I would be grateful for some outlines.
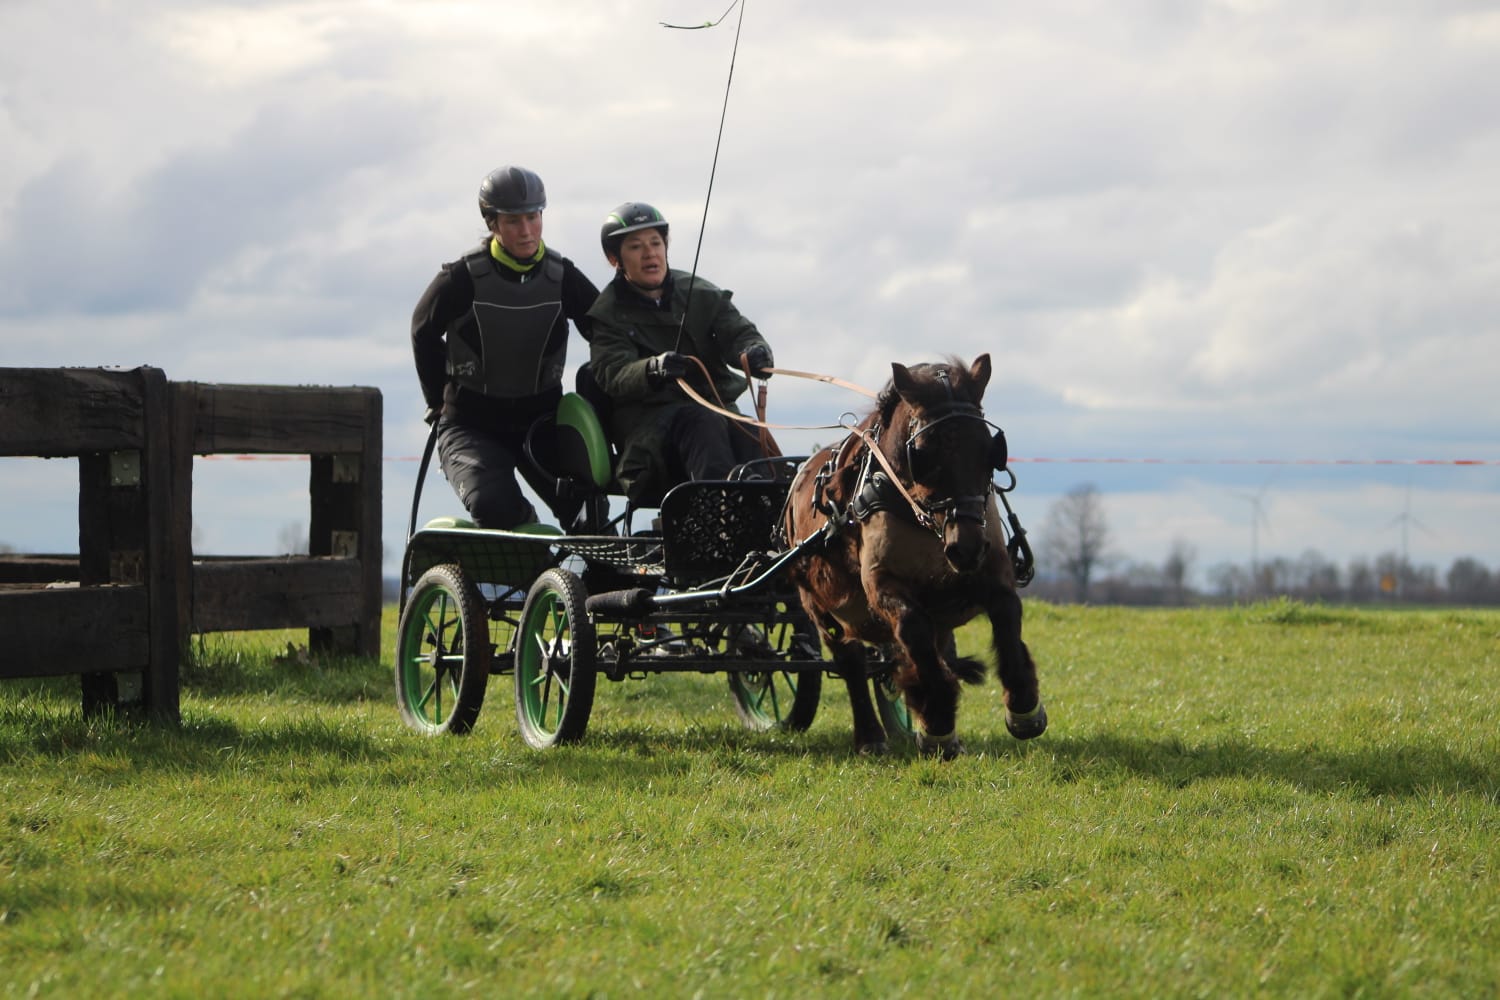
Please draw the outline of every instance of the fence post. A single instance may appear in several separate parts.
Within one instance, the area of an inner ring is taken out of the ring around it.
[[[358,623],[349,626],[310,628],[309,648],[378,657],[382,606],[379,568],[382,564],[381,488],[383,452],[382,427],[382,398],[378,392],[369,392],[363,396],[363,444],[359,452],[310,455],[310,499],[309,554],[313,556],[336,556],[359,559],[365,571],[361,579],[361,614]]]
[[[142,428],[138,447],[79,454],[79,581],[81,586],[139,586],[145,589],[148,611],[147,656],[143,670],[81,673],[83,710],[87,714],[138,702],[158,721],[177,722],[180,712],[179,673],[180,661],[176,593],[173,577],[176,560],[172,534],[171,433],[168,383],[161,369],[139,368],[126,374],[140,383]]]

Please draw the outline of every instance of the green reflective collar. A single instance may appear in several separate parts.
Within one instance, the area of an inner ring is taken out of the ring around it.
[[[498,239],[492,236],[490,243],[490,255],[500,264],[518,273],[525,273],[531,269],[545,257],[546,247],[539,239],[537,251],[532,257],[525,261],[518,260],[508,253],[500,243]]]

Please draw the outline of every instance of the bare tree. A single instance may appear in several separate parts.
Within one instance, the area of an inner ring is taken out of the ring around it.
[[[306,555],[309,551],[309,542],[305,526],[299,522],[286,522],[278,533],[278,553],[289,555]]]
[[[1458,601],[1474,603],[1489,603],[1496,595],[1495,576],[1482,563],[1471,557],[1464,557],[1454,561],[1446,575],[1447,587],[1450,597]]]
[[[1074,582],[1076,600],[1087,603],[1091,579],[1105,558],[1110,539],[1101,496],[1094,484],[1083,484],[1072,489],[1049,509],[1044,534],[1048,549],[1063,573]]]
[[[1220,562],[1208,570],[1207,576],[1210,583],[1221,598],[1238,600],[1248,594],[1250,586],[1250,577],[1246,569],[1231,562]]]
[[[1170,591],[1169,597],[1173,604],[1183,604],[1186,593],[1186,582],[1197,556],[1196,547],[1181,538],[1174,540],[1167,558],[1162,568],[1162,572]]]

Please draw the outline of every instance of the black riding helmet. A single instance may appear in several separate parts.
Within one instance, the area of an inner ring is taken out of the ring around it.
[[[497,214],[523,214],[542,211],[546,206],[546,196],[544,184],[536,173],[526,168],[515,166],[501,166],[485,177],[479,189],[478,202],[482,217],[487,221]]]
[[[654,207],[644,202],[627,202],[617,207],[606,219],[601,229],[601,244],[607,258],[618,258],[621,244],[625,235],[640,230],[654,228],[659,230],[665,240],[669,235],[669,224],[663,215]]]

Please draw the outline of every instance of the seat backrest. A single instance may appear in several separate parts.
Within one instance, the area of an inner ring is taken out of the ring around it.
[[[580,393],[567,393],[562,398],[557,409],[555,455],[559,475],[571,477],[591,484],[600,491],[607,491],[613,482],[613,453],[601,422],[593,407]]]

